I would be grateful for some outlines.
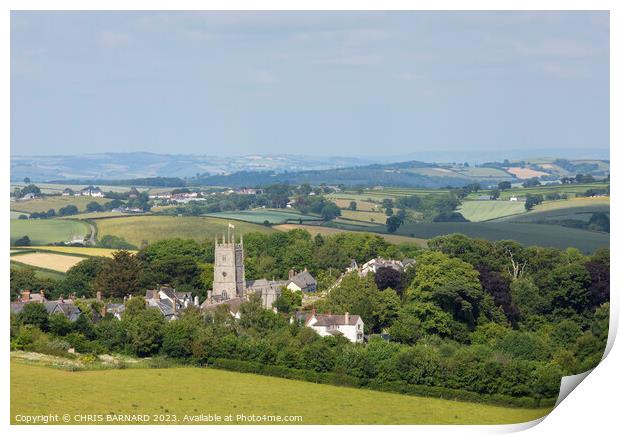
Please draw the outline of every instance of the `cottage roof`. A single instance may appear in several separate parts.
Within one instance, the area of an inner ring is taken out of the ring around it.
[[[303,271],[293,276],[289,282],[291,282],[295,284],[302,289],[312,286],[316,285],[317,283],[314,277],[307,271]]]
[[[349,315],[348,323],[345,322],[345,315],[333,315],[315,314],[317,321],[313,326],[324,326],[347,325],[355,325],[360,317],[359,315]]]
[[[201,309],[208,311],[212,311],[216,310],[220,306],[227,306],[229,311],[235,314],[239,312],[241,304],[246,301],[244,298],[235,298],[227,300],[218,302],[211,302],[211,303],[207,300],[201,304]]]

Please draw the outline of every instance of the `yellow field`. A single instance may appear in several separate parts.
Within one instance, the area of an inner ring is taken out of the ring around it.
[[[24,249],[40,251],[47,251],[57,253],[74,254],[86,256],[94,256],[111,257],[114,252],[119,251],[116,249],[84,247],[61,246],[31,246],[27,247],[23,247]],[[131,252],[137,252],[135,251],[128,251]]]
[[[607,197],[577,197],[566,200],[546,201],[534,207],[535,208],[529,213],[569,208],[599,206],[610,206],[610,197],[606,196]]]
[[[49,253],[38,252],[34,253],[30,253],[11,256],[11,261],[32,266],[48,269],[60,272],[65,272],[84,259],[83,257],[64,255]]]
[[[514,175],[519,179],[525,179],[543,176],[548,175],[547,173],[527,168],[512,167],[507,169],[507,173],[508,172]]]
[[[330,235],[341,233],[350,233],[355,231],[350,231],[336,228],[313,225],[283,224],[272,227],[282,231],[288,231],[294,229],[302,229],[307,231],[313,236],[317,234]],[[427,241],[423,239],[404,236],[389,234],[376,234],[383,238],[387,241],[395,244],[410,243],[425,247],[427,246]],[[376,233],[368,233],[372,235]]]

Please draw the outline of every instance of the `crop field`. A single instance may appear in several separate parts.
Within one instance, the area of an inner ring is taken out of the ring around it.
[[[583,193],[589,189],[606,189],[609,184],[607,183],[593,183],[591,184],[567,185],[557,185],[539,186],[531,188],[515,188],[502,191],[500,195],[500,199],[509,199],[512,195],[523,196],[527,194],[540,194],[544,195],[552,193],[566,194],[570,197],[575,197],[577,193]]]
[[[550,174],[545,172],[534,170],[535,169],[516,167],[511,167],[507,169],[508,173],[515,175],[519,179],[525,179],[545,176]]]
[[[564,227],[559,225],[551,225],[528,223],[494,222],[450,222],[406,224],[400,227],[396,234],[427,239],[446,234],[460,233],[473,238],[480,238],[490,240],[513,240],[525,245],[553,247],[564,249],[571,247],[577,248],[584,253],[592,253],[600,247],[609,247],[610,240],[609,234],[597,232]]]
[[[462,174],[471,177],[483,177],[488,178],[509,179],[512,177],[503,170],[495,168],[487,167],[468,167],[470,168],[465,168],[459,171]]]
[[[29,251],[35,251],[50,252],[54,253],[75,255],[87,257],[94,256],[111,257],[114,252],[119,251],[115,249],[87,247],[69,246],[31,246],[26,249]],[[20,250],[11,250],[15,252]],[[128,251],[132,253],[136,251]]]
[[[387,216],[383,212],[355,211],[345,209],[340,211],[343,218],[361,221],[381,223],[379,224],[385,224]]]
[[[299,222],[300,219],[304,221],[320,221],[321,217],[314,215],[309,215],[296,212],[291,212],[279,210],[258,209],[254,210],[234,211],[213,213],[205,215],[206,216],[215,218],[239,220],[247,222],[261,224],[267,221],[273,224],[280,224],[290,222]]]
[[[264,415],[301,416],[304,420],[298,424],[504,424],[530,421],[544,416],[550,412],[550,408],[531,409],[511,408],[440,399],[411,396],[334,386],[205,368],[133,369],[117,370],[70,371],[21,363],[12,360],[10,374],[11,380],[10,411],[12,424],[16,424],[15,415],[20,414],[36,415],[55,414],[60,410],[67,414],[135,415],[140,414],[169,416],[169,424],[181,424],[185,415],[233,415],[233,424],[238,424],[237,415]]]
[[[103,198],[81,197],[74,197],[53,196],[37,199],[22,201],[12,201],[10,204],[10,209],[14,211],[22,211],[27,213],[44,212],[53,209],[58,213],[59,209],[68,205],[75,205],[80,212],[85,211],[87,204],[94,201],[103,204],[110,201],[110,199]]]
[[[524,201],[491,201],[481,200],[479,201],[463,201],[461,206],[456,210],[459,212],[467,219],[473,222],[480,222],[521,213],[525,213]]]
[[[177,237],[198,240],[213,239],[216,235],[220,236],[228,231],[228,223],[233,223],[236,228],[236,234],[238,235],[250,232],[258,232],[269,233],[276,230],[265,226],[250,223],[210,217],[178,216],[153,216],[137,216],[101,219],[94,220],[97,226],[99,239],[108,234],[121,237],[136,246],[140,246],[143,241],[154,242],[160,240]]]
[[[32,253],[28,253],[11,256],[11,261],[32,266],[64,273],[76,264],[85,259],[83,257],[42,252],[36,252]]]
[[[74,236],[86,236],[90,231],[88,224],[74,220],[54,219],[33,219],[29,220],[10,220],[10,235],[11,243],[25,235],[29,237],[33,245],[43,245],[56,242],[69,240]]]
[[[341,233],[352,232],[351,230],[343,229],[339,228],[314,225],[284,224],[273,227],[282,231],[288,231],[294,229],[302,229],[308,231],[313,237],[317,234],[330,235]],[[378,233],[367,231],[371,234],[379,235],[387,241],[391,243],[398,244],[409,243],[424,247],[426,247],[426,240],[422,239],[399,235]]]

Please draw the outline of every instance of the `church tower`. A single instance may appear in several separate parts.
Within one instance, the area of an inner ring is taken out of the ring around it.
[[[243,237],[241,236],[239,244],[235,242],[234,225],[229,224],[227,235],[223,235],[220,243],[216,235],[215,242],[215,260],[214,265],[213,296],[222,300],[230,299],[245,296],[245,279],[244,266]]]

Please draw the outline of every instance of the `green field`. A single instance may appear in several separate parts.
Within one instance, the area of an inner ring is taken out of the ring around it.
[[[273,224],[281,224],[291,222],[296,222],[298,223],[301,218],[304,221],[319,221],[322,219],[315,215],[309,215],[291,211],[291,212],[279,210],[262,209],[250,210],[223,212],[213,213],[205,215],[205,216],[223,219],[230,219],[261,224],[267,221]]]
[[[104,415],[141,414],[170,416],[171,424],[183,423],[183,415],[234,415],[262,415],[303,416],[303,424],[504,424],[530,421],[544,416],[550,412],[550,408],[532,409],[510,408],[440,399],[409,396],[311,383],[249,374],[202,368],[140,369],[80,371],[73,372],[21,363],[11,360],[11,383],[10,407],[11,423],[15,424],[15,414],[39,415],[48,414],[100,414]]]
[[[317,234],[325,235],[327,236],[342,233],[353,232],[351,230],[328,226],[312,225],[284,224],[273,227],[282,231],[289,231],[295,229],[302,229],[308,231],[313,237]],[[355,231],[367,232],[374,235],[378,235],[391,243],[398,244],[402,244],[406,243],[413,244],[423,247],[427,247],[426,240],[422,239],[399,235],[378,233],[376,232],[370,232],[370,230],[364,231],[365,227],[358,227]]]
[[[87,204],[94,201],[103,204],[110,201],[110,199],[102,198],[80,197],[50,196],[37,199],[22,201],[11,201],[10,205],[10,209],[14,211],[22,211],[28,213],[41,212],[45,212],[53,208],[57,213],[59,209],[68,205],[75,205],[80,212],[85,211]]]
[[[40,279],[49,279],[60,280],[65,278],[65,274],[61,272],[38,268],[19,263],[12,261],[11,260],[10,265],[10,269],[26,269],[30,268],[35,270],[35,275]]]
[[[579,184],[557,185],[540,186],[529,188],[524,188],[516,187],[502,191],[500,194],[500,200],[508,199],[512,196],[524,196],[527,194],[540,194],[545,195],[553,193],[563,194],[567,194],[570,198],[574,198],[579,193],[583,193],[590,189],[606,189],[609,183],[592,183],[588,184]],[[490,191],[480,191],[469,196],[472,199],[481,194],[489,194]]]
[[[479,222],[517,214],[525,212],[524,201],[491,201],[481,200],[479,201],[463,201],[461,206],[456,210],[459,212],[468,220],[474,222]]]
[[[35,184],[40,188],[42,193],[47,194],[60,194],[65,188],[69,188],[74,191],[78,191],[89,186],[84,184],[79,185],[63,184],[44,183],[40,183],[36,182]],[[101,190],[105,192],[109,191],[118,192],[126,192],[130,190],[130,186],[119,186],[97,185]],[[25,183],[11,183],[11,191],[18,187],[19,188],[25,187]]]
[[[591,253],[602,247],[609,247],[610,239],[608,233],[603,233],[564,227],[559,225],[551,225],[527,223],[499,222],[451,222],[406,224],[400,227],[396,234],[407,235],[420,238],[427,239],[442,235],[454,233],[461,233],[473,238],[480,238],[490,240],[513,240],[525,245],[554,247],[562,249],[573,247],[577,248],[584,253]]]
[[[275,231],[267,226],[210,217],[178,216],[133,216],[131,217],[108,218],[94,220],[98,230],[97,234],[99,239],[108,234],[121,237],[136,246],[140,246],[143,241],[154,242],[160,240],[178,237],[198,240],[213,239],[216,235],[220,236],[228,231],[228,223],[234,223],[237,235],[249,232],[258,232],[269,233]]]
[[[588,221],[593,212],[599,212],[610,213],[610,203],[608,198],[575,198],[567,200],[551,201],[542,203],[529,212],[519,215],[505,217],[497,220],[504,222],[538,222],[548,220],[581,220]]]
[[[43,245],[51,243],[70,240],[74,236],[86,236],[90,231],[88,224],[74,220],[58,219],[33,219],[29,220],[10,220],[10,239],[12,244],[17,239],[26,235],[30,238],[32,245]]]
[[[378,223],[385,224],[387,216],[383,212],[360,211],[354,211],[345,209],[341,210],[341,214],[342,218],[361,221]]]

